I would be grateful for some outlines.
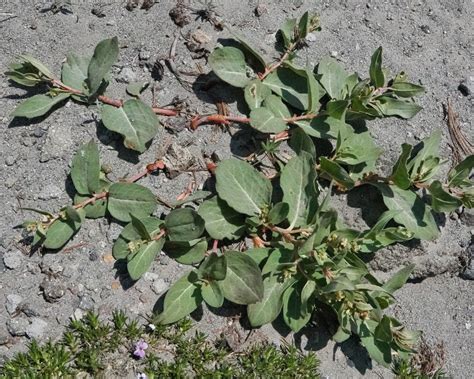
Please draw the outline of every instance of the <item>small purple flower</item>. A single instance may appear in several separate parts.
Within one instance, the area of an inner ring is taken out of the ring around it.
[[[145,351],[148,347],[148,344],[142,339],[135,344],[135,349],[133,353],[133,355],[139,359],[141,359],[145,357]]]

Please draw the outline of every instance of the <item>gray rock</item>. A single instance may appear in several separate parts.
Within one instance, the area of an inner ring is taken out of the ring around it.
[[[305,38],[306,41],[312,43],[312,42],[316,42],[317,40],[317,35],[314,33],[308,33],[306,37]]]
[[[47,184],[38,195],[39,200],[45,200],[56,199],[60,197],[62,195],[63,191],[57,186],[53,184]]]
[[[159,275],[155,273],[150,272],[146,272],[143,276],[143,279],[146,281],[154,281],[158,279],[159,279]]]
[[[49,324],[45,321],[39,318],[33,318],[31,323],[26,329],[26,335],[31,339],[37,339],[41,338],[44,334],[48,325]]]
[[[135,72],[130,68],[128,67],[124,67],[120,72],[119,76],[117,79],[118,82],[123,83],[128,83],[133,82],[137,80],[137,76]]]
[[[51,302],[56,302],[65,295],[65,286],[60,282],[56,280],[45,280],[41,283],[40,287],[42,288],[44,297],[46,301]]]
[[[431,32],[431,31],[428,25],[421,25],[420,29],[426,34],[430,34]]]
[[[89,260],[91,261],[95,261],[99,260],[100,256],[100,252],[99,254],[96,249],[91,249],[89,252]]]
[[[155,280],[152,285],[152,290],[158,295],[163,293],[168,289],[168,285],[163,279],[159,278],[160,279]]]
[[[7,166],[11,166],[15,164],[17,160],[18,156],[14,154],[13,155],[9,155],[5,160],[5,163]]]
[[[139,53],[139,59],[142,60],[147,60],[151,58],[151,54],[149,50],[145,48],[142,48]]]
[[[16,312],[17,308],[23,300],[24,299],[20,296],[15,294],[9,294],[6,299],[6,301],[5,306],[9,314],[11,315]]]
[[[48,254],[43,257],[43,261],[41,263],[41,272],[48,274],[56,275],[60,274],[64,271],[64,267],[57,262],[57,256],[52,254]]]
[[[95,306],[95,302],[90,296],[86,295],[84,295],[81,299],[79,306],[80,309],[86,311],[93,311]]]
[[[461,81],[461,82],[458,87],[458,90],[465,96],[470,96],[474,91],[474,76],[470,76]]]
[[[84,317],[85,313],[80,309],[78,308],[73,312],[73,316],[72,314],[71,319],[76,320],[80,320]]]
[[[256,16],[259,17],[260,17],[269,11],[266,5],[264,4],[258,4],[255,9],[254,11]]]
[[[41,138],[45,133],[46,132],[42,129],[38,127],[37,129],[36,127],[32,134],[33,136],[37,138]]]
[[[26,331],[29,325],[29,321],[26,317],[20,316],[9,320],[7,323],[7,328],[10,334],[15,337],[16,336],[24,336],[26,335]]]
[[[18,250],[12,250],[14,251],[9,251],[4,254],[3,260],[6,267],[13,270],[18,268],[21,266],[22,262],[22,255],[20,251]]]

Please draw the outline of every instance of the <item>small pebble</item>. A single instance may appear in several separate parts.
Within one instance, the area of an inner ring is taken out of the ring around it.
[[[168,289],[168,285],[162,278],[155,280],[152,285],[152,290],[158,295],[162,294],[163,293]]]
[[[118,82],[122,83],[126,83],[135,82],[137,79],[136,73],[130,68],[128,67],[124,67],[120,72],[119,76],[117,79]]]
[[[7,328],[10,334],[14,337],[18,336],[18,337],[26,335],[26,331],[29,325],[29,320],[25,317],[21,316],[10,319],[7,323]]]
[[[14,155],[11,155],[7,156],[5,160],[5,164],[8,166],[11,166],[15,164],[18,157],[17,156],[13,154]]]
[[[258,4],[255,9],[254,12],[257,17],[261,17],[263,14],[267,13],[268,9],[266,5],[262,4]]]
[[[309,42],[315,42],[317,41],[317,37],[315,33],[308,33],[306,37],[305,38],[306,41]]]
[[[154,281],[158,279],[159,279],[159,275],[155,273],[150,272],[146,272],[143,276],[143,279],[146,281]]]
[[[151,58],[151,54],[149,50],[143,48],[143,49],[140,50],[139,55],[139,59],[142,60],[147,60]]]
[[[9,294],[8,296],[7,294],[6,302],[5,306],[9,314],[11,315],[17,311],[17,308],[23,300],[24,299],[20,296],[15,294]]]
[[[13,250],[15,251],[10,251],[5,253],[3,259],[4,263],[7,268],[12,270],[16,269],[20,267],[22,263],[22,257],[21,253],[17,250]]]
[[[423,25],[419,28],[426,34],[430,34],[431,32],[431,31],[428,25]]]
[[[48,324],[47,322],[39,318],[33,318],[31,324],[27,327],[25,332],[26,332],[27,337],[31,339],[38,339],[42,337],[46,331]]]

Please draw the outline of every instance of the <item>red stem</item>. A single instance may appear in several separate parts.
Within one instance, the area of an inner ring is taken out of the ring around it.
[[[65,91],[76,95],[85,96],[85,95],[82,91],[78,90],[66,85],[57,79],[52,79],[51,81],[52,85],[61,89]],[[113,99],[108,97],[104,95],[98,95],[98,100],[105,104],[107,104],[118,108],[123,106],[123,100],[119,99]],[[174,116],[178,115],[178,111],[174,109],[161,108],[157,107],[152,107],[153,113],[164,116]]]
[[[231,122],[246,123],[246,124],[250,123],[250,118],[245,117],[233,116],[229,116],[218,114],[211,115],[203,116],[196,115],[192,120],[190,126],[192,130],[198,129],[199,125],[208,123],[219,124],[228,124]]]

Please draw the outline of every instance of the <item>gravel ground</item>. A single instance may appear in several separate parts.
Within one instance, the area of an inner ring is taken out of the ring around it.
[[[80,317],[86,310],[95,309],[105,317],[119,306],[133,315],[145,315],[151,312],[158,297],[186,268],[161,255],[150,272],[134,285],[117,274],[121,271],[111,256],[111,247],[122,226],[108,220],[88,221],[71,242],[60,253],[29,256],[29,249],[21,243],[21,231],[11,228],[30,216],[19,208],[24,206],[55,210],[70,201],[69,164],[78,146],[92,138],[99,142],[102,161],[113,168],[112,177],[119,178],[142,170],[145,164],[166,154],[172,165],[199,164],[200,156],[214,152],[224,159],[232,153],[244,153],[246,142],[211,125],[190,133],[185,127],[185,119],[163,120],[168,129],[162,128],[148,152],[138,156],[123,149],[121,139],[96,122],[97,111],[71,102],[46,118],[29,122],[9,119],[8,115],[26,95],[25,90],[13,87],[2,74],[0,78],[0,120],[2,127],[0,147],[0,201],[3,206],[0,227],[0,296],[5,306],[0,309],[0,357],[4,359],[25,348],[29,339],[57,338],[71,316]],[[427,91],[419,101],[424,108],[415,118],[407,122],[393,119],[370,122],[368,127],[385,152],[381,159],[381,170],[386,169],[396,160],[403,142],[415,143],[437,128],[442,128],[444,136],[442,151],[449,160],[451,152],[441,104],[449,98],[459,116],[461,128],[468,137],[473,138],[474,70],[472,64],[474,2],[467,0],[439,1],[343,1],[216,1],[216,13],[271,57],[274,34],[286,18],[299,16],[308,9],[321,15],[322,31],[311,38],[308,48],[302,51],[300,59],[315,63],[324,55],[334,56],[348,69],[366,75],[372,51],[380,45],[384,47],[384,63],[393,72],[406,71],[412,80],[425,86]],[[121,48],[119,61],[114,67],[109,91],[113,97],[122,98],[128,81],[150,81],[150,69],[156,59],[168,56],[177,28],[168,14],[175,1],[161,0],[148,11],[137,8],[132,11],[125,9],[126,1],[72,1],[72,13],[48,11],[51,1],[2,1],[0,5],[0,68],[2,73],[18,53],[30,53],[58,73],[67,51],[90,55],[99,40],[118,35]],[[473,290],[474,264],[463,273],[473,249],[474,214],[463,211],[440,219],[441,236],[437,241],[391,247],[378,253],[370,265],[381,279],[408,262],[416,263],[415,280],[397,294],[398,302],[392,312],[411,327],[422,330],[429,340],[444,340],[447,353],[447,370],[456,378],[470,378],[474,367],[471,350],[473,343]],[[213,336],[222,333],[237,347],[255,340],[268,339],[277,342],[282,338],[294,340],[306,350],[316,350],[322,361],[322,373],[330,378],[391,377],[386,370],[368,367],[365,353],[352,341],[336,347],[328,338],[321,323],[297,336],[288,335],[277,323],[253,332],[249,341],[244,342],[248,333],[238,322],[231,322],[243,309],[229,307],[217,314],[206,310],[196,315],[199,328]],[[156,84],[156,101],[162,106],[177,98],[185,101],[193,112],[214,112],[213,98],[205,91],[188,91],[166,70],[162,81]],[[171,180],[162,175],[145,178],[142,182],[165,200],[172,200],[187,187],[191,179],[186,173]],[[348,223],[358,225],[371,216],[366,207],[376,201],[373,194],[364,190],[348,199],[350,207],[342,213]],[[216,31],[210,24],[191,16],[181,35],[197,33],[204,38],[200,48],[212,50],[220,38],[227,38],[229,33]],[[203,51],[191,52],[182,37],[178,40],[175,64],[181,70],[194,71],[200,67],[209,72],[205,59],[193,59]],[[217,92],[237,113],[235,92]],[[198,184],[203,184],[205,176],[197,175]],[[152,101],[149,90],[144,100]],[[193,7],[201,7],[198,1],[192,1]]]

